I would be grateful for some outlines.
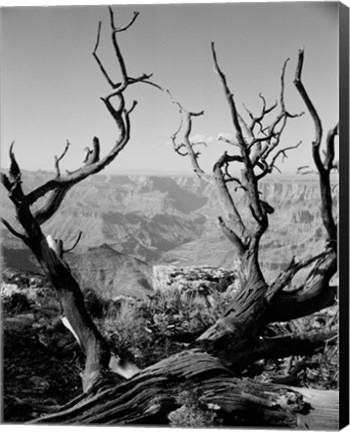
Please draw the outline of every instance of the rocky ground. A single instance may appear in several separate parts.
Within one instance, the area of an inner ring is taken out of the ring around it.
[[[62,324],[60,305],[53,291],[44,279],[27,273],[6,272],[1,289],[3,334],[3,422],[25,422],[50,411],[72,399],[82,391],[79,373],[82,369],[83,361],[79,348],[73,337]],[[154,280],[158,281],[157,291],[143,299],[119,296],[113,300],[103,297],[91,290],[85,293],[85,299],[88,310],[103,333],[115,348],[129,354],[141,369],[176,352],[186,349],[186,345],[217,319],[234,292],[235,278],[232,271],[212,268],[183,268],[165,267],[156,269]],[[314,356],[257,362],[243,371],[241,375],[267,382],[276,382],[299,386],[328,389],[337,388],[338,374],[338,345],[333,343]],[[272,334],[295,334],[337,325],[337,306],[286,324],[274,324],[267,330]],[[200,301],[207,296],[212,296],[214,303]],[[206,285],[208,289],[203,291],[199,288]],[[193,289],[194,295],[187,295]]]
[[[44,282],[37,278],[31,278],[22,274],[2,283],[1,291],[2,310],[3,402],[3,421],[22,422],[35,418],[43,412],[48,412],[58,404],[64,404],[82,391],[79,375],[82,360],[76,343],[73,337],[62,324],[59,318],[60,314],[60,306],[51,289]]]

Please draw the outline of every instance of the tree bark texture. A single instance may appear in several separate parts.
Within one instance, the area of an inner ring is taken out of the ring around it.
[[[142,424],[169,424],[168,414],[180,407],[176,397],[180,392],[186,391],[200,396],[202,401],[208,404],[208,411],[213,405],[224,426],[258,426],[321,429],[336,429],[338,425],[338,392],[296,388],[255,382],[251,380],[237,378],[215,358],[207,354],[192,349],[170,357],[144,370],[130,380],[92,395],[87,395],[79,402],[73,406],[69,406],[61,411],[39,419],[30,423],[89,424],[121,425]]]

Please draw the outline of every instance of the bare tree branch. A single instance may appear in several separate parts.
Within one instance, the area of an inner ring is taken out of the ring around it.
[[[120,68],[122,76],[122,83],[118,86],[120,91],[124,90],[128,84],[128,78],[126,66],[122,55],[119,46],[116,35],[120,32],[122,32],[126,30],[134,23],[139,13],[134,11],[134,15],[132,19],[129,24],[121,28],[116,28],[114,20],[114,13],[112,7],[109,7],[110,19],[110,23],[112,31],[112,41],[114,49]]]
[[[21,176],[21,172],[18,164],[15,157],[13,150],[14,145],[14,141],[13,141],[10,146],[9,152],[11,163],[9,172],[10,176],[10,179],[13,181],[17,181]]]
[[[259,93],[259,97],[262,99],[263,103],[263,105],[260,116],[255,119],[258,121],[264,120],[263,119],[264,117],[271,112],[277,107],[277,101],[272,105],[270,107],[266,108],[266,100],[262,94],[263,93]]]
[[[285,76],[287,64],[289,60],[288,58],[283,65],[280,79],[281,83],[280,98],[280,103],[281,111],[273,122],[268,126],[262,130],[264,135],[263,137],[257,137],[251,141],[250,148],[256,144],[260,144],[255,150],[255,154],[251,157],[253,166],[259,165],[259,162],[263,162],[264,166],[263,172],[258,177],[258,181],[268,173],[272,172],[272,168],[278,169],[274,164],[277,158],[280,154],[284,154],[286,153],[282,150],[273,157],[273,162],[269,163],[267,162],[267,158],[272,155],[275,150],[280,144],[280,140],[283,132],[287,124],[287,119],[299,117],[303,115],[303,113],[295,114],[291,114],[286,109],[284,92],[285,94]],[[263,146],[259,143],[264,143]]]
[[[24,194],[22,187],[22,183],[21,172],[13,151],[14,142],[12,142],[9,151],[9,155],[11,163],[10,162],[9,176],[4,175],[6,174],[1,173],[1,181],[9,193],[9,197],[15,205],[20,205],[26,201],[26,197]]]
[[[321,121],[317,111],[306,91],[301,78],[304,58],[304,50],[299,50],[298,62],[295,76],[294,83],[308,110],[313,120],[315,129],[315,138],[312,144],[312,153],[314,162],[319,173],[319,177],[321,197],[321,204],[322,220],[334,249],[336,248],[337,240],[337,227],[334,220],[332,205],[332,190],[330,182],[330,172],[333,167],[334,153],[334,139],[338,132],[338,126],[329,131],[327,139],[327,147],[325,163],[322,162],[320,148],[322,141],[323,130]]]
[[[274,132],[270,133],[272,134],[261,136],[263,137],[254,137],[250,143],[249,144],[248,149],[251,150],[254,145],[258,143],[261,143],[265,141],[270,141],[274,138],[277,138],[278,135]]]
[[[279,102],[267,107],[265,98],[261,95],[262,105],[260,115],[255,115],[246,108],[251,122],[245,122],[237,107],[226,77],[219,65],[214,43],[211,46],[214,66],[228,104],[237,142],[225,137],[218,139],[239,148],[239,154],[229,155],[226,151],[213,166],[213,177],[224,214],[219,217],[219,224],[224,234],[234,245],[236,258],[232,265],[239,274],[240,289],[223,316],[195,340],[195,344],[227,362],[232,362],[232,353],[250,352],[252,339],[261,336],[261,330],[272,317],[282,316],[282,311],[276,311],[276,305],[286,305],[297,314],[313,309],[315,306],[310,304],[314,299],[316,307],[331,304],[334,292],[329,289],[329,278],[334,275],[334,251],[328,249],[320,254],[291,264],[269,287],[259,265],[259,241],[268,227],[269,217],[275,210],[260,195],[257,182],[274,169],[278,169],[276,165],[280,157],[287,157],[287,152],[300,146],[301,142],[293,146],[280,148],[282,135],[290,118],[300,117],[304,113],[292,114],[287,111],[285,100],[285,78],[288,59],[283,64],[281,73]],[[251,229],[242,218],[236,206],[232,193],[227,186],[231,182],[237,183],[243,190],[248,199],[248,204],[254,224]],[[314,264],[314,268],[310,272],[302,293],[297,295],[284,290],[300,270]],[[182,120],[180,126],[173,137],[174,146],[177,152],[183,155],[190,155],[185,139],[176,145],[176,137],[183,125]],[[229,172],[230,165],[239,163],[241,167],[241,180]],[[273,117],[268,126],[264,126],[267,118],[278,106],[279,110]],[[330,136],[329,147],[329,156],[331,160],[334,134]],[[188,118],[183,120],[186,127],[191,124]],[[260,173],[255,172],[256,167],[260,169]],[[178,104],[180,112],[184,109]],[[310,346],[302,341],[304,347]]]
[[[288,268],[279,275],[272,283],[269,287],[265,297],[269,301],[282,289],[289,284],[292,279],[300,270],[309,266],[315,262],[320,260],[327,256],[330,252],[328,249],[316,255],[296,262],[294,256],[290,263]]]
[[[316,166],[320,173],[323,172],[324,168],[320,156],[320,151],[319,151],[322,139],[323,130],[321,121],[319,116],[302,82],[301,77],[304,59],[304,50],[300,48],[298,58],[298,62],[295,75],[294,83],[308,109],[311,116],[314,122],[315,130],[315,138],[312,144],[312,150],[313,156]]]
[[[217,139],[219,140],[217,141],[222,141],[230,145],[238,147],[240,146],[235,142],[234,142],[227,138],[220,135]]]
[[[227,83],[226,77],[220,68],[218,61],[214,43],[212,42],[211,47],[215,70],[219,76],[221,83],[223,87],[225,96],[229,106],[232,119],[236,132],[237,141],[240,148],[242,158],[245,169],[246,185],[245,183],[246,192],[255,213],[260,221],[261,221],[258,228],[255,233],[255,240],[258,241],[262,234],[267,228],[268,222],[266,215],[260,205],[259,195],[257,185],[257,181],[254,173],[252,161],[249,156],[249,150],[248,145],[244,138],[239,119],[239,115],[235,104],[233,95],[230,90]]]
[[[112,7],[109,7],[110,16],[111,24],[111,28],[116,32],[122,32],[128,30],[133,24],[139,15],[139,14],[140,13],[135,11],[131,20],[128,24],[123,27],[116,28],[118,27],[115,26],[114,13]]]
[[[213,172],[213,177],[219,193],[224,210],[228,217],[238,229],[240,233],[240,235],[244,235],[246,231],[245,225],[237,208],[235,204],[232,196],[227,187],[225,178],[224,177],[225,173],[222,172],[222,167],[227,165],[228,163],[236,161],[242,163],[243,159],[242,156],[236,155],[230,155],[226,152],[225,152],[214,165]],[[239,246],[240,250],[241,248],[240,244]]]
[[[63,158],[66,154],[69,148],[70,144],[71,143],[67,140],[66,146],[63,152],[59,157],[55,156],[55,163],[56,173],[57,177],[60,177],[60,170],[59,163]]]
[[[329,130],[327,135],[326,150],[326,155],[324,163],[325,169],[329,171],[329,172],[334,168],[335,168],[334,164],[335,150],[334,148],[335,144],[335,138],[338,134],[338,123],[334,128]]]
[[[255,344],[254,348],[249,350],[240,352],[229,365],[235,372],[238,372],[248,364],[261,359],[275,359],[287,357],[294,355],[310,355],[314,354],[316,350],[322,348],[332,340],[337,334],[336,332],[332,331],[315,332],[296,335],[282,336],[263,338]]]
[[[279,170],[277,166],[275,164],[279,156],[282,154],[283,158],[287,158],[287,156],[286,152],[290,150],[293,150],[299,147],[302,143],[301,140],[299,143],[293,146],[286,147],[276,152],[271,161],[269,164],[265,161],[265,166],[264,166],[262,171],[257,177],[258,180],[262,179],[266,174],[271,173],[273,169],[275,169]]]
[[[224,221],[222,217],[218,217],[218,221],[221,228],[223,232],[230,241],[235,245],[238,250],[239,255],[243,255],[246,250],[246,246],[243,243],[240,237],[235,233],[233,229],[229,228]]]
[[[259,93],[259,96],[262,100],[262,107],[260,115],[256,116],[254,116],[252,112],[244,105],[244,107],[248,113],[248,114],[252,121],[251,125],[249,126],[249,130],[252,137],[254,137],[254,129],[256,125],[259,125],[260,129],[260,133],[261,132],[263,131],[263,127],[262,122],[267,114],[268,114],[274,110],[277,106],[277,101],[272,105],[270,107],[266,108],[266,100],[262,94],[263,93]]]
[[[125,101],[123,95],[124,89],[128,86],[129,82],[127,76],[123,75],[123,85],[113,86],[113,92],[105,98],[101,98],[105,105],[115,121],[118,128],[119,135],[114,146],[105,157],[89,165],[85,165],[77,170],[55,179],[50,180],[29,193],[27,196],[28,203],[31,205],[49,192],[58,189],[55,193],[56,197],[62,197],[64,191],[91,175],[98,173],[111,163],[119,153],[125,146],[129,139],[130,133],[130,127],[129,116],[137,104],[134,102],[130,110],[125,110]],[[113,41],[116,51],[117,58],[121,68],[122,74],[126,73],[124,61],[115,36],[119,31],[123,31],[132,24],[120,29],[113,28]],[[132,83],[141,82],[149,77],[148,75],[136,79],[132,79]],[[100,36],[100,25],[99,27],[98,37],[94,52],[97,49]],[[111,100],[113,97],[117,100],[112,104]],[[110,17],[113,18],[113,12]],[[136,19],[135,17],[132,22]]]
[[[246,147],[246,145],[239,120],[238,113],[235,104],[233,95],[229,89],[227,82],[226,76],[225,75],[220,68],[218,63],[217,56],[215,49],[215,45],[213,41],[211,44],[212,54],[214,62],[214,67],[216,72],[219,76],[224,89],[225,95],[230,108],[232,118],[233,122],[236,132],[238,143],[244,153],[245,157],[245,162],[249,164],[247,154],[248,153],[243,151]]]
[[[66,253],[70,252],[75,249],[79,242],[82,236],[83,232],[81,231],[80,231],[75,242],[72,247],[71,247],[67,249],[63,249],[62,252],[63,254]]]
[[[7,221],[2,219],[2,223],[9,229],[11,233],[22,239],[29,247],[38,261],[47,277],[58,293],[67,320],[80,342],[81,347],[86,357],[83,378],[83,388],[86,392],[101,379],[109,367],[110,353],[110,348],[87,312],[84,303],[84,299],[79,286],[63,259],[63,253],[70,251],[77,245],[81,237],[81,232],[74,245],[68,250],[63,250],[63,244],[61,240],[54,240],[49,234],[46,238],[39,225],[46,221],[56,212],[69,189],[79,182],[91,175],[99,172],[112,162],[129,140],[130,134],[130,115],[137,105],[134,101],[129,109],[125,109],[124,91],[128,85],[148,80],[150,75],[143,75],[138,78],[128,78],[123,57],[118,44],[116,34],[130,27],[137,17],[136,13],[130,23],[125,27],[117,29],[114,24],[113,12],[110,8],[112,42],[122,75],[122,83],[114,85],[103,66],[96,53],[100,42],[101,24],[99,24],[97,38],[93,53],[100,70],[112,87],[112,92],[102,99],[116,123],[118,135],[114,146],[104,157],[100,158],[100,142],[96,136],[93,140],[93,149],[89,151],[82,167],[66,175],[61,174],[59,163],[68,151],[69,141],[61,155],[55,157],[56,176],[25,195],[22,189],[21,173],[13,151],[13,142],[9,152],[11,163],[8,177],[2,173],[1,179],[15,205],[16,215],[27,236],[26,237],[14,230]],[[32,213],[31,206],[48,193],[52,193],[40,208]]]
[[[307,165],[296,168],[298,169],[297,170],[297,174],[303,175],[314,174],[319,174],[317,170],[313,170]]]
[[[1,221],[11,233],[12,234],[17,237],[21,239],[26,245],[28,241],[28,238],[24,235],[16,231],[10,224],[7,220],[1,217]]]
[[[96,44],[93,51],[93,55],[103,75],[109,84],[112,88],[115,88],[115,85],[111,78],[109,77],[108,73],[104,67],[102,63],[97,54],[97,50],[99,46],[100,41],[100,37],[101,33],[102,22],[99,22],[98,25],[97,37]]]
[[[279,150],[274,156],[271,162],[270,166],[273,167],[276,161],[281,154],[284,158],[287,158],[287,156],[286,152],[290,150],[293,150],[299,147],[302,143],[302,141],[299,141],[296,145],[287,147],[284,148]]]
[[[33,215],[37,222],[41,225],[51,218],[56,212],[59,208],[63,201],[67,193],[74,185],[58,185],[55,190],[52,191],[50,196],[46,200],[45,204],[35,211],[34,211]]]
[[[280,103],[282,110],[282,112],[286,113],[287,112],[285,106],[284,96],[285,90],[285,73],[287,65],[290,60],[290,58],[287,58],[284,63],[282,68],[281,81]]]
[[[163,90],[170,98],[173,104],[177,106],[180,116],[180,123],[178,128],[172,136],[171,139],[173,143],[174,149],[179,155],[184,156],[189,156],[194,171],[197,176],[202,179],[210,183],[212,182],[212,178],[208,175],[205,172],[200,166],[198,161],[199,153],[195,152],[193,148],[197,143],[193,143],[190,139],[190,135],[192,131],[192,117],[198,117],[204,114],[204,111],[196,112],[190,112],[184,109],[182,105],[175,99],[169,90]],[[177,137],[180,132],[184,128],[183,138],[180,143],[177,143]],[[181,152],[182,147],[186,149],[186,152]]]
[[[1,181],[3,185],[4,185],[8,192],[11,192],[12,184],[8,177],[9,176],[7,176],[3,173],[1,171]]]

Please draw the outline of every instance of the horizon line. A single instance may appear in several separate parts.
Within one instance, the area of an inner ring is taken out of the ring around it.
[[[89,178],[100,175],[105,176],[133,176],[137,175],[142,176],[158,176],[169,177],[176,176],[193,177],[197,177],[194,172],[189,171],[175,170],[174,171],[145,169],[144,170],[134,169],[127,169],[116,171],[112,171],[107,169],[93,175]],[[272,173],[264,179],[273,178],[294,177],[302,179],[317,178],[319,174],[315,173],[305,174],[303,175],[293,171],[285,171],[287,172],[276,173]],[[40,169],[22,169],[21,171],[24,173],[41,173],[39,172],[55,175],[55,171],[51,170]],[[333,173],[332,177],[338,175],[335,173]],[[2,167],[1,170],[5,170]]]

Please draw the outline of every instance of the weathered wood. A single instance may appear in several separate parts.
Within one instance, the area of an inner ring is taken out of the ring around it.
[[[265,426],[276,427],[311,428],[333,429],[337,424],[338,392],[296,388],[255,382],[251,380],[236,377],[214,357],[197,351],[186,351],[168,358],[146,369],[128,381],[116,386],[112,386],[92,396],[88,395],[74,406],[36,420],[30,423],[91,424],[168,424],[168,414],[179,407],[175,397],[184,390],[200,396],[206,404],[213,404],[218,408],[216,412],[226,426]]]
[[[183,156],[189,156],[195,173],[200,177],[216,185],[225,216],[219,218],[221,227],[236,249],[240,263],[241,289],[223,316],[195,341],[196,349],[188,350],[168,358],[142,371],[129,380],[124,382],[109,370],[110,348],[86,310],[80,288],[63,259],[63,249],[58,253],[46,239],[40,226],[57,211],[69,189],[89,176],[99,172],[112,162],[130,139],[130,114],[136,105],[135,101],[127,111],[123,92],[131,84],[142,82],[161,88],[149,81],[150,75],[130,78],[117,40],[117,33],[126,30],[136,19],[137,13],[128,25],[122,28],[116,28],[113,11],[110,7],[111,39],[121,73],[121,83],[112,81],[97,54],[101,32],[100,23],[93,54],[102,73],[111,87],[111,92],[102,100],[117,125],[117,137],[114,147],[99,160],[99,141],[95,137],[96,155],[79,169],[61,177],[59,163],[66,153],[68,145],[60,157],[56,157],[56,177],[25,195],[22,189],[21,173],[11,146],[9,176],[2,175],[1,179],[16,209],[17,218],[25,232],[21,234],[2,219],[7,228],[30,248],[57,292],[67,319],[86,357],[83,379],[84,395],[60,409],[31,423],[89,424],[169,424],[168,415],[179,407],[179,394],[184,391],[201,396],[202,402],[215,407],[223,425],[237,426],[284,427],[318,429],[332,429],[338,426],[338,393],[255,382],[235,376],[224,364],[238,370],[244,363],[274,355],[309,354],[327,340],[327,334],[316,337],[263,341],[264,329],[269,322],[302,316],[328,304],[334,299],[334,289],[329,288],[329,283],[337,268],[336,245],[336,226],[332,213],[332,200],[330,184],[330,172],[333,167],[335,128],[329,132],[325,165],[321,160],[320,149],[322,134],[321,121],[301,82],[303,54],[300,52],[296,75],[296,85],[315,123],[316,137],[312,146],[314,159],[320,175],[322,221],[328,233],[332,253],[311,270],[303,288],[293,293],[283,291],[296,273],[295,263],[269,286],[266,282],[259,265],[259,242],[268,227],[269,217],[274,209],[260,197],[259,181],[275,167],[276,158],[293,147],[278,150],[272,157],[288,119],[295,116],[286,111],[284,99],[284,77],[287,60],[282,68],[280,101],[281,112],[271,124],[263,129],[261,120],[276,107],[266,108],[264,97],[262,113],[257,117],[248,111],[253,123],[249,127],[239,113],[225,76],[218,64],[214,44],[212,48],[215,69],[219,76],[229,107],[238,144],[240,155],[223,155],[214,166],[213,177],[206,175],[199,165],[199,152],[195,152],[190,137],[193,117],[199,117],[204,112],[188,112],[167,92],[178,107],[182,117],[179,130],[172,137],[175,150]],[[239,184],[247,198],[252,224],[242,219],[228,185],[232,180]],[[243,163],[241,181],[229,173],[229,163]],[[46,198],[45,203],[33,214],[31,208],[41,198]],[[185,126],[183,142],[177,145],[176,139],[181,127]],[[255,136],[254,128],[258,123],[260,131]],[[243,134],[243,129],[248,132],[249,139]]]
[[[119,29],[115,26],[113,12],[110,7],[111,31],[111,37],[116,56],[122,75],[122,84],[118,83],[114,84],[107,79],[112,88],[107,97],[101,98],[116,124],[116,140],[111,150],[104,156],[100,158],[100,145],[98,137],[94,137],[93,141],[94,151],[93,158],[78,169],[62,176],[59,164],[68,151],[69,141],[60,157],[55,157],[56,176],[33,190],[25,194],[22,188],[21,170],[16,160],[13,150],[14,143],[10,146],[9,155],[11,163],[8,175],[2,174],[1,181],[7,190],[16,210],[17,219],[24,231],[24,234],[18,233],[5,220],[1,220],[13,234],[20,238],[30,248],[58,295],[69,327],[77,338],[80,346],[85,356],[85,366],[82,378],[84,392],[105,378],[109,371],[110,347],[94,323],[85,307],[83,296],[78,283],[73,276],[68,266],[63,259],[63,246],[59,251],[51,241],[51,236],[44,235],[41,225],[52,217],[59,209],[68,191],[75,185],[88,177],[101,171],[113,161],[128,142],[130,137],[130,114],[138,102],[133,102],[130,109],[125,109],[125,101],[124,92],[129,85],[148,80],[150,76],[144,75],[137,78],[130,78],[127,74],[125,63],[117,41],[117,33],[125,30],[136,20],[137,14],[128,26]],[[99,44],[101,26],[99,26],[97,41],[94,50],[94,57],[98,59],[96,52]],[[100,61],[97,62],[104,76],[108,77]],[[31,207],[35,204],[40,205],[36,211]],[[43,203],[38,203],[39,199],[44,199]]]
[[[296,388],[294,389],[304,397],[305,402],[309,403],[313,409],[306,415],[302,414],[298,415],[298,426],[302,428],[306,428],[314,430],[339,430],[339,391],[326,391],[314,389],[300,388]]]

